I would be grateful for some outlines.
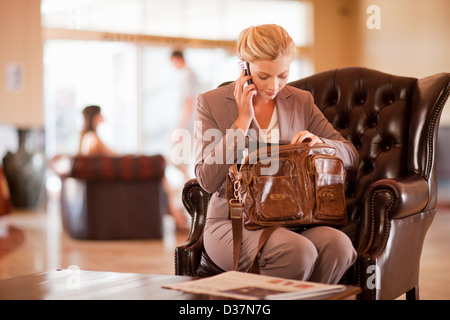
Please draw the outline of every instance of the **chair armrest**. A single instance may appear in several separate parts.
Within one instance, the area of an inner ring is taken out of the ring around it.
[[[207,210],[210,197],[210,194],[201,187],[196,179],[191,179],[185,183],[182,193],[182,200],[184,205],[191,217],[191,229],[186,242],[176,248],[175,249],[175,273],[178,275],[186,275],[193,276],[196,272],[196,268],[199,264],[203,248],[203,231],[205,226]]]
[[[191,230],[188,238],[193,238],[197,239],[202,236],[203,231],[205,224],[208,205],[209,204],[210,194],[203,189],[198,182],[197,179],[191,179],[185,183],[182,193],[182,201],[184,205],[191,217]]]
[[[73,157],[66,155],[55,155],[49,162],[49,166],[55,174],[59,176],[62,179],[69,177],[71,173],[73,162]]]
[[[401,219],[422,212],[426,206],[429,198],[429,190],[427,181],[421,176],[413,172],[409,172],[404,176],[392,179],[382,179],[373,183],[366,193],[357,232],[356,245],[359,254],[365,253],[372,247],[378,248],[382,250],[386,243],[389,233],[389,221],[392,219]]]

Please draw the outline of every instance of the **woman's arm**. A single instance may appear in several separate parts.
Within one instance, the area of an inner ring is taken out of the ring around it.
[[[355,168],[358,166],[359,160],[359,153],[352,143],[344,138],[331,124],[318,107],[314,104],[312,96],[309,93],[309,103],[311,107],[311,115],[308,130],[320,137],[323,142],[336,148],[336,155],[340,157],[343,160],[346,167]]]
[[[235,125],[232,120],[220,119],[221,124],[225,124],[224,128],[220,128],[218,122],[213,117],[207,97],[200,95],[197,110],[195,133],[195,173],[200,185],[208,192],[212,193],[218,190],[224,182],[230,166],[236,162],[238,157],[238,152],[242,152],[245,147],[245,133]],[[230,129],[226,129],[226,122],[229,122]]]
[[[302,106],[305,108],[302,114],[307,120],[307,129],[299,131],[293,136],[291,143],[301,143],[306,138],[310,139],[310,145],[314,145],[316,143],[324,143],[332,146],[336,148],[336,155],[340,157],[343,160],[346,167],[355,168],[358,166],[359,160],[359,153],[351,142],[347,140],[335,129],[324,115],[314,103],[312,96],[308,91],[308,102]]]
[[[256,88],[254,84],[244,85],[252,76],[246,76],[243,70],[241,74],[234,84],[234,97],[238,115],[235,119],[230,113],[217,112],[213,114],[212,109],[225,108],[225,96],[217,93],[223,91],[217,90],[204,95],[200,95],[198,101],[195,140],[195,145],[196,163],[195,170],[196,176],[201,186],[207,191],[211,193],[216,191],[224,184],[229,167],[237,161],[245,147],[245,138],[251,122],[254,116],[253,104],[252,100],[256,92]]]
[[[116,156],[117,154],[106,146],[94,132],[87,132],[87,133],[83,135],[80,147],[79,153],[82,155],[99,155]]]

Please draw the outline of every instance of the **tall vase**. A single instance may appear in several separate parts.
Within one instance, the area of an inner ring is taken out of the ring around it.
[[[44,153],[36,150],[28,150],[32,144],[30,140],[32,131],[28,129],[18,129],[18,133],[19,143],[17,153],[7,152],[3,159],[3,168],[9,187],[12,202],[14,207],[19,208],[34,208],[38,207],[43,197],[44,183],[46,164]]]

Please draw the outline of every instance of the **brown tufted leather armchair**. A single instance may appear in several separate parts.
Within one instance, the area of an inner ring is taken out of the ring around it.
[[[420,79],[396,76],[365,68],[350,67],[323,72],[291,83],[289,85],[312,92],[316,104],[334,126],[346,138],[353,142],[360,154],[360,164],[355,172],[349,172],[347,176],[346,194],[349,223],[341,229],[350,236],[358,253],[357,261],[349,273],[346,282],[360,286],[362,290],[360,299],[394,299],[405,293],[407,299],[418,299],[418,280],[420,259],[424,238],[436,212],[437,186],[435,153],[440,115],[450,92],[450,73],[443,73]],[[192,227],[187,241],[175,249],[175,264],[176,274],[205,276],[222,272],[208,257],[203,249],[202,234],[205,222],[209,195],[194,179],[187,182],[183,191],[183,201],[192,218]]]

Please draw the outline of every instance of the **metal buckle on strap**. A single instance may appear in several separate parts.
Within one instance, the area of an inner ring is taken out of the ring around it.
[[[238,199],[231,199],[229,200],[230,208],[230,218],[233,219],[241,219],[242,217],[243,207],[241,201]]]

